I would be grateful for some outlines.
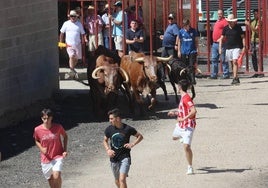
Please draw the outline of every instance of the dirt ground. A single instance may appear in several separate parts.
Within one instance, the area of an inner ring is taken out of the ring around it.
[[[164,101],[161,90],[157,90],[159,102],[154,113],[149,113],[147,117],[142,119],[133,119],[126,114],[124,122],[137,128],[144,135],[144,140],[132,149],[132,164],[127,182],[129,188],[171,188],[175,187],[200,188],[227,188],[231,187],[256,188],[268,188],[268,149],[264,145],[268,140],[267,133],[268,129],[267,122],[268,101],[267,96],[268,91],[267,76],[263,78],[247,78],[246,76],[240,79],[241,83],[238,87],[230,85],[231,80],[221,80],[197,79],[196,92],[198,97],[194,100],[198,112],[197,117],[197,124],[192,144],[194,157],[193,164],[195,175],[186,176],[187,165],[182,146],[179,142],[171,140],[171,135],[176,122],[175,119],[166,117],[167,111],[177,107],[174,103],[174,95],[169,83],[167,83],[170,101]],[[64,162],[63,181],[63,188],[104,188],[115,187],[113,177],[109,165],[109,160],[102,146],[103,132],[109,122],[94,122],[87,101],[87,90],[80,90],[59,98],[56,104],[58,111],[58,121],[62,123],[68,131],[69,139],[69,155]],[[40,170],[39,157],[37,148],[29,144],[27,148],[13,156],[9,157],[0,163],[0,187],[49,187]],[[32,125],[30,131],[26,134],[29,141]],[[35,120],[31,125],[36,124],[39,120]]]

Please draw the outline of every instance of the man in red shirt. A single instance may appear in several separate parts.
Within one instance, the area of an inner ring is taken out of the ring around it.
[[[191,98],[187,92],[187,90],[190,86],[188,81],[186,80],[180,80],[178,84],[178,88],[179,92],[181,95],[181,99],[177,111],[170,111],[168,112],[168,116],[172,117],[177,116],[177,119],[178,123],[177,123],[173,132],[173,140],[178,140],[178,139],[183,143],[187,161],[188,163],[188,169],[186,174],[189,175],[194,173],[193,170],[192,163],[193,157],[193,153],[191,149],[191,145],[192,139],[196,124],[196,114],[197,112],[193,102]]]
[[[63,158],[67,157],[67,135],[64,129],[61,124],[52,123],[53,115],[52,111],[49,109],[44,109],[41,113],[41,118],[43,123],[36,127],[35,127],[33,136],[35,140],[36,146],[39,148],[41,157],[41,164],[43,173],[45,177],[48,181],[51,188],[61,188],[62,181],[61,176],[62,167],[63,163]],[[62,136],[63,140],[60,140]]]
[[[224,11],[220,9],[218,11],[218,19],[215,24],[213,28],[213,32],[212,36],[213,42],[211,50],[211,73],[210,78],[213,79],[217,79],[218,75],[218,70],[219,58],[221,58],[223,71],[223,75],[222,77],[223,79],[227,79],[230,77],[229,72],[229,65],[227,61],[225,59],[225,47],[223,44],[222,49],[222,53],[220,56],[219,51],[219,40],[220,38],[224,27],[228,25],[228,23],[224,16]]]

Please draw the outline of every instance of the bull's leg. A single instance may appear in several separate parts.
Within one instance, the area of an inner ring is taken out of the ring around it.
[[[175,95],[175,101],[178,105],[179,101],[177,91],[177,89],[174,81],[171,80],[170,82],[173,88]]]
[[[148,107],[149,110],[151,110],[155,107],[156,101],[156,89],[152,89],[151,94],[151,102],[149,106]]]
[[[192,99],[194,99],[196,95],[195,92],[194,85],[191,85]]]
[[[166,101],[169,100],[167,93],[167,91],[166,87],[165,82],[160,79],[159,78],[158,83],[159,85],[162,89],[164,93],[165,99]]]

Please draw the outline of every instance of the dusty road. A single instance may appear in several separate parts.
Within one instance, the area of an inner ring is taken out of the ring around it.
[[[263,78],[240,78],[241,83],[238,87],[230,85],[231,80],[218,80],[198,79],[196,87],[197,96],[195,100],[198,113],[197,126],[193,140],[192,146],[194,154],[194,164],[195,175],[189,176],[185,174],[187,166],[182,146],[179,142],[172,141],[171,136],[176,120],[166,116],[167,111],[176,107],[174,103],[174,96],[169,83],[167,84],[170,97],[170,101],[164,101],[161,90],[157,90],[159,102],[154,113],[149,114],[145,119],[124,119],[125,122],[137,128],[144,136],[144,140],[132,149],[132,164],[128,180],[128,188],[231,188],[268,188],[268,149],[266,145],[268,141],[267,133],[268,129],[267,123],[268,101],[267,97],[268,91],[268,81],[267,76]],[[66,129],[69,137],[68,149],[69,154],[65,161],[63,176],[63,188],[114,188],[113,177],[109,165],[109,160],[102,146],[103,132],[109,122],[95,122],[89,107],[88,94],[88,88],[80,83],[71,81],[63,81],[61,85],[62,90],[56,101],[56,114],[55,121],[62,123]],[[38,150],[34,145],[32,137],[33,127],[40,123],[38,116],[35,120],[24,122],[13,129],[1,130],[0,140],[6,148],[2,153],[3,161],[0,162],[0,188],[19,188],[23,187],[32,188],[47,188],[48,184],[41,173]]]
[[[268,93],[267,77],[255,79],[251,78],[241,78],[241,84],[238,86],[230,86],[231,80],[216,80],[198,79],[196,89],[197,96],[195,102],[198,113],[197,126],[193,140],[192,147],[194,154],[194,166],[195,174],[189,177],[185,174],[187,166],[182,146],[180,143],[171,140],[171,135],[176,120],[167,118],[165,115],[168,109],[158,111],[162,118],[154,120],[150,120],[151,128],[148,128],[148,121],[143,121],[135,122],[131,120],[126,120],[125,122],[137,126],[144,136],[144,140],[132,149],[132,166],[127,180],[129,188],[173,188],[177,187],[198,188],[224,188],[235,187],[253,188],[251,187],[263,188],[268,187],[268,147],[265,145],[268,141],[267,133],[268,129],[267,123],[268,101],[267,95]],[[87,163],[77,164],[76,168],[69,169],[65,168],[65,173],[63,187],[70,188],[84,188],[88,187],[93,188],[103,188],[114,187],[112,174],[109,165],[109,161],[103,149],[99,148],[95,157],[83,156],[88,158]],[[173,103],[173,97],[170,97],[170,103]],[[147,128],[142,128],[142,124],[146,124]],[[172,94],[171,89],[168,93]],[[72,161],[66,160],[66,163]]]

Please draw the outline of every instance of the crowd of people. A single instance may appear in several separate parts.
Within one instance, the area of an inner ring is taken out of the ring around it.
[[[117,1],[110,8],[107,3],[102,11],[98,10],[99,14],[95,15],[95,6],[88,5],[86,15],[84,19],[80,17],[81,11],[79,7],[75,10],[71,10],[69,14],[69,19],[62,26],[60,30],[60,42],[65,42],[68,44],[67,51],[69,58],[69,63],[70,71],[67,77],[78,78],[78,75],[74,68],[81,57],[81,43],[85,42],[89,56],[94,56],[94,52],[99,45],[102,45],[117,52],[120,58],[124,55],[124,49],[126,43],[126,52],[144,52],[144,42],[146,37],[142,14],[142,7],[137,12],[135,5],[129,6],[126,10],[122,10],[122,1]],[[218,79],[219,67],[219,62],[221,62],[223,72],[222,79],[230,79],[229,62],[232,66],[233,78],[232,85],[241,83],[238,77],[238,68],[237,61],[241,53],[250,48],[245,46],[245,35],[240,25],[237,24],[237,20],[233,14],[228,15],[228,19],[224,17],[224,10],[218,9],[218,19],[213,28],[211,51],[211,73],[209,78],[214,79]],[[177,25],[174,14],[170,13],[168,16],[168,25],[165,30],[164,34],[159,37],[162,42],[162,57],[167,57],[171,55],[175,58],[179,58],[183,63],[189,67],[191,83],[196,85],[195,75],[197,62],[198,48],[198,33],[196,29],[191,27],[189,19],[184,19],[181,27]],[[246,19],[245,24],[251,32],[251,41],[252,63],[255,73],[252,77],[263,77],[264,75],[257,72],[264,69],[259,67],[257,57],[259,46],[258,31],[259,29],[258,10],[253,10],[254,19],[250,21]],[[165,64],[160,64],[158,75],[163,82],[166,78],[165,71]]]
[[[68,20],[64,22],[60,30],[60,42],[67,44],[66,50],[69,57],[69,63],[70,71],[65,78],[74,78],[78,79],[78,75],[75,69],[74,69],[79,59],[81,59],[82,50],[81,45],[85,42],[89,56],[94,56],[94,51],[101,45],[109,49],[112,49],[116,51],[121,58],[124,54],[124,44],[127,44],[128,52],[134,51],[139,53],[143,51],[144,40],[145,36],[143,31],[144,27],[143,26],[142,9],[140,6],[136,17],[136,6],[134,5],[127,8],[127,10],[122,10],[122,1],[116,1],[111,8],[107,3],[102,11],[98,10],[101,14],[95,15],[96,6],[88,5],[85,18],[81,18],[81,11],[80,7],[70,11]],[[126,39],[123,38],[124,31],[126,34]],[[83,40],[81,42],[81,35]]]

